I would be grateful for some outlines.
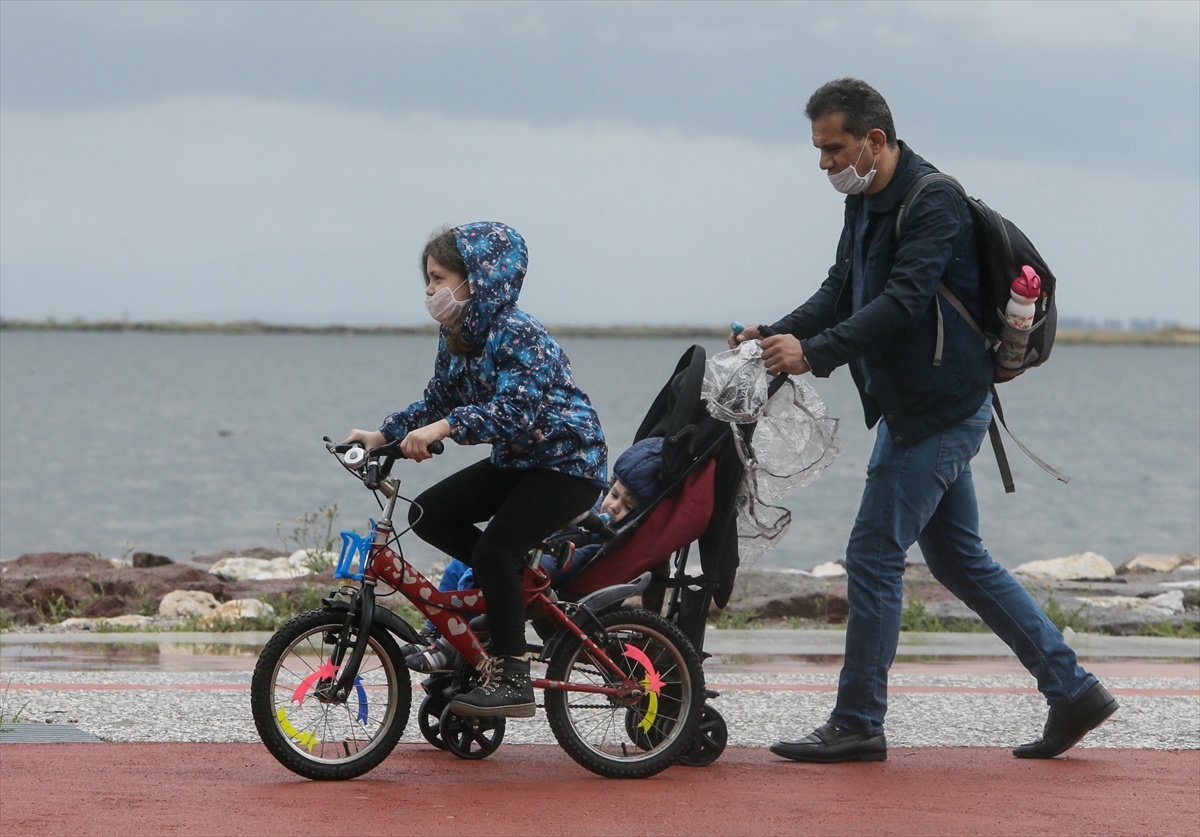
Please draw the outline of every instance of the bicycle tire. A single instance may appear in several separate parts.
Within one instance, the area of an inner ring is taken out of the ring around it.
[[[555,738],[572,759],[589,771],[608,778],[646,778],[669,768],[688,750],[698,727],[705,699],[704,678],[699,654],[678,628],[660,616],[643,610],[621,607],[598,616],[606,631],[608,656],[632,677],[647,686],[643,697],[631,703],[593,693],[545,690],[544,708]],[[547,679],[592,685],[611,684],[611,677],[595,664],[583,643],[572,635],[562,641],[548,667]],[[639,657],[650,663],[649,670]]]
[[[268,641],[260,656],[252,677],[251,706],[256,728],[265,746],[280,763],[298,775],[315,780],[346,780],[365,774],[383,761],[396,746],[408,722],[412,697],[411,679],[395,640],[382,624],[373,625],[360,671],[348,700],[337,702],[321,698],[321,684],[330,682],[320,671],[330,658],[331,642],[341,631],[345,618],[344,610],[324,609],[303,614],[289,621]]]

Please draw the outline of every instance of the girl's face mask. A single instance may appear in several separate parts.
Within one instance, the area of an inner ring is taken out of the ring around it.
[[[443,287],[431,295],[426,296],[425,303],[430,314],[434,320],[443,325],[450,325],[458,318],[462,311],[470,303],[470,298],[459,300],[455,298],[454,293],[466,283],[466,279],[456,288]]]

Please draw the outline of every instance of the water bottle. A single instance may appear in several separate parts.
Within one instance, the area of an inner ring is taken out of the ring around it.
[[[1013,281],[1010,291],[1010,297],[1004,313],[1005,326],[1003,338],[997,351],[996,362],[999,366],[1009,369],[1019,369],[1024,361],[1030,331],[1033,325],[1036,308],[1035,304],[1041,292],[1041,280],[1032,267],[1024,265],[1020,275]]]

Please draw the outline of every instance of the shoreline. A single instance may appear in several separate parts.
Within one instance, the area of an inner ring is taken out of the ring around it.
[[[316,325],[269,323],[256,320],[222,322],[162,320],[158,321],[78,320],[73,321],[0,319],[0,331],[79,332],[129,332],[175,334],[243,334],[353,336],[434,336],[439,328],[434,325]],[[559,325],[546,327],[556,336],[575,338],[639,338],[662,339],[695,338],[724,338],[729,334],[728,326],[635,324],[631,325]],[[1200,328],[1173,327],[1153,331],[1061,329],[1057,332],[1057,342],[1067,344],[1112,345],[1200,346]]]

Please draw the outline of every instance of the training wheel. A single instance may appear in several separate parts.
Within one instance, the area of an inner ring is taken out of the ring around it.
[[[715,708],[707,704],[703,708],[699,726],[690,746],[679,759],[679,763],[687,766],[702,767],[710,765],[721,755],[727,744],[728,734],[727,724],[722,716]]]
[[[469,759],[482,759],[493,753],[501,745],[504,735],[506,720],[504,716],[477,717],[456,715],[447,703],[439,719],[439,727],[440,737],[450,751],[460,758]]]
[[[421,702],[418,712],[418,723],[420,731],[427,742],[439,749],[444,750],[450,749],[441,736],[440,718],[448,703],[443,699],[435,699],[427,694]]]

